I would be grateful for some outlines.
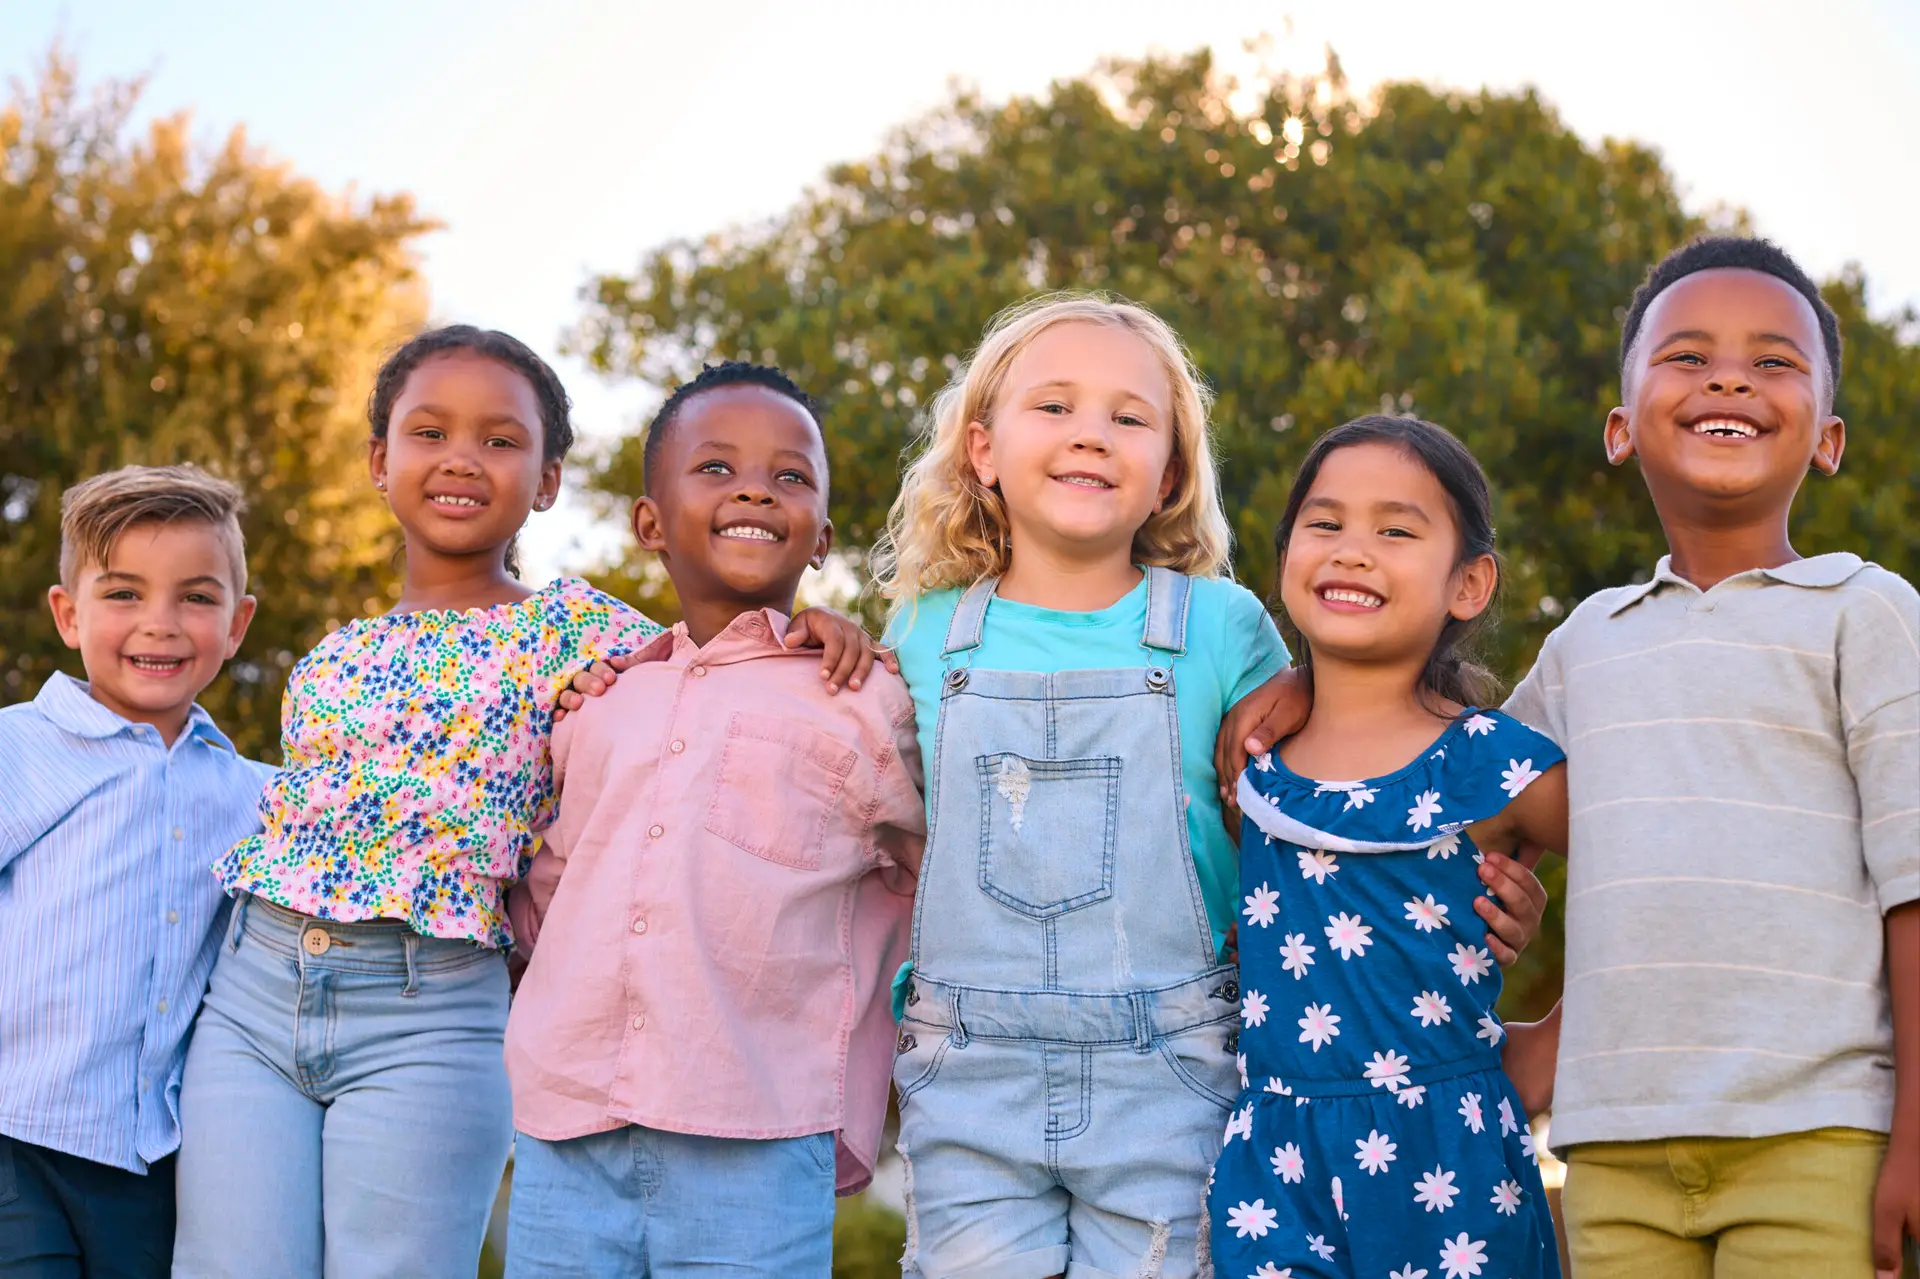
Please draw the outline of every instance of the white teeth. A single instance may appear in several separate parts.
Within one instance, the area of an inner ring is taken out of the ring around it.
[[[1385,601],[1380,597],[1370,593],[1338,589],[1329,589],[1321,592],[1322,598],[1332,602],[1343,602],[1371,608],[1381,607]]]
[[[1065,483],[1089,488],[1108,489],[1115,486],[1096,478],[1076,475],[1055,477]]]
[[[773,542],[781,540],[778,536],[770,531],[755,526],[740,525],[719,529],[719,536],[744,540],[755,540]]]
[[[183,664],[184,659],[172,659],[137,657],[132,657],[128,660],[138,668],[148,670],[174,670]]]
[[[467,507],[477,507],[483,505],[481,501],[472,498],[457,496],[434,496],[431,500],[438,504]]]
[[[1691,431],[1696,434],[1732,438],[1755,438],[1759,432],[1755,427],[1748,423],[1732,419],[1705,419],[1692,424]]]

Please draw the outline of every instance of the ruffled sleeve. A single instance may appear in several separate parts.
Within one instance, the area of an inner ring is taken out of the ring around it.
[[[1455,836],[1467,827],[1497,814],[1545,771],[1565,759],[1561,749],[1545,736],[1497,710],[1464,712],[1421,757],[1393,775],[1365,781],[1325,781],[1298,777],[1271,754],[1255,758],[1239,778],[1237,797],[1242,813],[1266,835],[1304,848],[1347,853],[1377,853],[1426,849]]]
[[[557,582],[526,601],[520,623],[525,633],[520,642],[537,655],[537,674],[545,686],[543,701],[551,701],[577,674],[598,660],[635,651],[663,631],[659,625],[632,607],[575,577]]]

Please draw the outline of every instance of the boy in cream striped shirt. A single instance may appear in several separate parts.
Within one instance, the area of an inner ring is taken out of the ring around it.
[[[1623,398],[1604,430],[1610,462],[1637,458],[1671,547],[1646,583],[1596,593],[1555,630],[1506,710],[1552,736],[1568,753],[1571,815],[1564,1008],[1536,1027],[1514,1027],[1508,1065],[1531,1109],[1552,1102],[1554,1142],[1570,1163],[1563,1199],[1575,1278],[1895,1274],[1904,1237],[1920,1233],[1920,599],[1904,579],[1844,551],[1802,559],[1788,543],[1788,510],[1809,468],[1831,475],[1841,462],[1846,428],[1832,410],[1841,352],[1835,316],[1791,258],[1764,240],[1720,237],[1685,246],[1657,266],[1636,295],[1622,331]]]

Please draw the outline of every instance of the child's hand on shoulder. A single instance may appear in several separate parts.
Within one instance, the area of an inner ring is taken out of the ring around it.
[[[800,610],[793,618],[785,638],[786,648],[818,648],[822,651],[821,678],[827,682],[829,694],[836,694],[842,686],[858,691],[870,672],[877,656],[891,673],[899,674],[898,658],[892,652],[875,645],[859,622],[831,610],[817,607]]]
[[[602,697],[616,682],[618,674],[630,668],[638,660],[635,654],[622,654],[594,662],[591,666],[575,675],[559,696],[554,718],[557,725],[568,713],[580,709],[588,697]]]

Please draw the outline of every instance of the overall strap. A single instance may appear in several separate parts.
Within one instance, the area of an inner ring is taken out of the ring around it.
[[[961,598],[952,616],[942,652],[943,659],[978,648],[982,642],[985,616],[997,586],[998,577],[984,577],[968,588]]]
[[[1191,596],[1191,577],[1163,566],[1148,566],[1145,571],[1147,576],[1147,612],[1141,643],[1143,647],[1179,656],[1185,655],[1185,632]]]

